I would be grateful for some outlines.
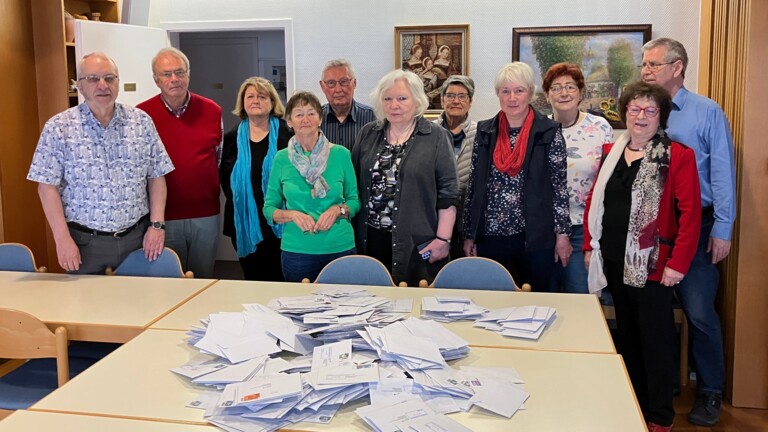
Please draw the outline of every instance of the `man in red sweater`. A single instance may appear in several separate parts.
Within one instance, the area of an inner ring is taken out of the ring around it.
[[[176,169],[166,177],[168,193],[166,207],[166,245],[179,255],[184,270],[191,270],[198,278],[212,278],[219,228],[219,195],[220,185],[218,175],[222,135],[222,110],[214,101],[189,92],[189,61],[185,54],[176,48],[164,48],[159,51],[152,61],[153,78],[161,93],[136,106],[151,116],[164,145]]]

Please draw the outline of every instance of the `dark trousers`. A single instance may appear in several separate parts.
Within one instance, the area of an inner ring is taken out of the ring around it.
[[[258,244],[256,250],[252,253],[244,257],[238,258],[243,271],[245,280],[260,281],[273,281],[282,282],[284,279],[281,267],[281,240],[271,235]],[[232,238],[233,247],[237,248],[235,238]]]
[[[78,271],[68,273],[85,274],[95,274],[104,275],[106,268],[111,267],[114,271],[130,253],[142,247],[144,234],[149,224],[148,220],[142,220],[136,228],[122,237],[115,237],[107,235],[99,235],[81,232],[70,227],[69,232],[78,248],[82,262]]]
[[[525,251],[525,234],[518,234],[511,236],[480,236],[476,242],[478,256],[489,258],[502,264],[510,273],[518,286],[529,282],[533,291],[545,292],[553,290],[551,279],[555,269],[554,256],[554,248],[531,251]]]
[[[623,281],[623,262],[605,262],[606,277],[613,296],[616,317],[618,353],[622,355],[639,404],[647,420],[663,426],[671,425],[674,419],[673,399],[674,363],[675,340],[676,336],[672,306],[673,300],[673,288],[664,286],[657,282],[647,281],[645,287],[641,288],[625,285]]]

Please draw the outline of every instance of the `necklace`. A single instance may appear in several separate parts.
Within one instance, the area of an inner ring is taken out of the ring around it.
[[[564,126],[563,129],[567,129],[572,127],[579,121],[580,115],[580,110],[578,113],[577,111],[577,115],[573,122],[569,125],[568,126]]]
[[[405,138],[407,138],[410,134],[415,125],[415,121],[414,119],[404,131],[398,134],[394,130],[391,123],[389,129],[389,136],[392,145],[399,145],[403,144]]]
[[[626,149],[627,149],[633,152],[641,152],[646,150],[647,144],[642,147],[638,149],[632,148],[631,145],[631,140],[628,144],[627,142]]]

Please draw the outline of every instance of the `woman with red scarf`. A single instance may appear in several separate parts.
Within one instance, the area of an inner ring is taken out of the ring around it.
[[[508,269],[518,284],[529,283],[534,291],[550,291],[550,278],[557,262],[567,266],[572,250],[569,239],[570,225],[565,141],[558,123],[535,111],[530,103],[535,91],[532,69],[526,63],[514,62],[504,66],[496,77],[495,87],[501,110],[492,118],[478,123],[464,213],[464,250],[466,255],[487,257],[500,263]]]

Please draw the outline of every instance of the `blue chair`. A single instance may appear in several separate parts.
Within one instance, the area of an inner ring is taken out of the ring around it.
[[[379,261],[368,256],[360,255],[351,255],[338,258],[327,264],[321,271],[314,283],[341,284],[375,286],[395,286],[390,274],[386,267]],[[303,282],[309,282],[306,278]]]
[[[37,268],[32,251],[25,245],[17,243],[4,243],[0,245],[0,271],[38,272],[44,272],[48,270],[44,267]]]
[[[190,271],[184,272],[177,254],[172,249],[165,247],[164,250],[155,261],[151,261],[147,260],[144,254],[144,249],[137,250],[128,255],[113,273],[108,267],[107,275],[130,276],[157,277],[178,278],[192,278],[194,274]]]
[[[464,257],[449,262],[439,272],[430,286],[436,288],[467,289],[509,291],[530,291],[530,284],[523,284],[522,289],[517,286],[509,272],[499,263],[490,259],[479,257]],[[426,281],[422,281],[419,286],[426,287]]]
[[[64,327],[59,327],[53,332],[39,319],[25,312],[0,307],[0,358],[12,359],[3,366],[21,364],[0,378],[0,418],[7,416],[13,410],[27,408],[92,364],[94,362],[81,359],[68,359],[67,332]],[[29,361],[19,362],[23,359]]]

